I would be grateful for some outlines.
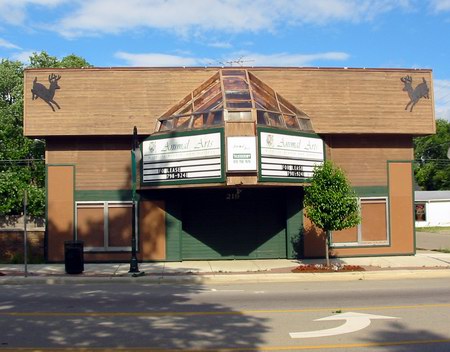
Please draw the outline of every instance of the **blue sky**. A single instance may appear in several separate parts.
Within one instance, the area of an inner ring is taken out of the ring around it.
[[[207,66],[238,65],[237,60],[247,66],[302,66],[393,68],[429,68],[433,70],[436,108],[436,116],[450,120],[450,0],[210,0],[0,0],[0,58],[26,62],[32,52],[45,51],[60,58],[72,53],[83,57],[94,66],[104,67],[119,66]]]

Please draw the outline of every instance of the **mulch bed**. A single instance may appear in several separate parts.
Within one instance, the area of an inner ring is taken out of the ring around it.
[[[349,265],[333,264],[329,266],[322,264],[305,264],[297,267],[291,270],[292,272],[297,273],[304,273],[327,272],[345,272],[366,271],[363,267],[356,265]]]

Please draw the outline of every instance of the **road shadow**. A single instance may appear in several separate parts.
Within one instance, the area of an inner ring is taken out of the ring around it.
[[[82,284],[70,285],[29,285],[15,286],[1,295],[0,310],[0,328],[2,332],[0,339],[0,348],[87,348],[136,348],[197,350],[201,349],[218,350],[227,348],[251,350],[256,350],[264,344],[263,334],[269,330],[267,319],[252,316],[216,301],[214,290],[208,289],[201,284],[165,285],[123,283],[118,285],[100,284],[86,285]],[[200,298],[194,299],[199,294]]]
[[[450,351],[450,334],[444,335],[425,329],[410,329],[408,326],[398,321],[387,323],[386,327],[373,333],[369,339],[365,339],[364,342],[370,343],[378,351],[403,352],[411,352],[418,351],[423,352],[428,351],[432,352],[441,351]]]

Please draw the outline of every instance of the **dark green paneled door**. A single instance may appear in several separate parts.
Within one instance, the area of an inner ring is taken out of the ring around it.
[[[194,190],[186,191],[183,198],[182,225],[182,259],[223,259],[256,258],[286,258],[286,228],[285,193],[284,189],[244,189],[239,192],[235,190],[211,189],[207,190]]]

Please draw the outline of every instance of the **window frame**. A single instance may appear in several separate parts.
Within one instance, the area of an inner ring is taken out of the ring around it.
[[[389,208],[389,202],[387,196],[382,197],[358,197],[358,204],[360,215],[362,211],[362,204],[365,202],[370,204],[379,203],[385,204],[386,234],[386,240],[378,241],[363,241],[363,234],[362,221],[357,226],[357,242],[339,242],[337,243],[333,242],[333,230],[331,233],[330,243],[330,247],[335,248],[358,247],[369,247],[386,246],[390,246],[391,242],[390,235]]]
[[[427,222],[427,202],[425,201],[415,201],[414,204],[414,221],[417,222]],[[423,220],[418,220],[417,215],[418,215],[417,210],[417,206],[423,206]]]
[[[109,209],[113,207],[119,207],[132,208],[133,201],[75,201],[75,240],[78,240],[78,208],[103,208],[103,242],[104,246],[98,247],[86,246],[83,248],[85,252],[131,252],[131,236],[130,239],[130,246],[109,246]],[[139,244],[138,218],[136,210],[134,218],[136,233],[136,243]],[[136,209],[137,209],[137,202],[135,202]],[[139,246],[137,244],[137,252]]]

